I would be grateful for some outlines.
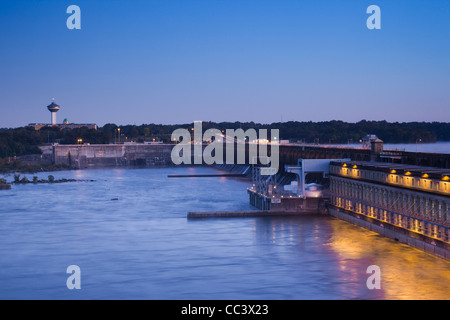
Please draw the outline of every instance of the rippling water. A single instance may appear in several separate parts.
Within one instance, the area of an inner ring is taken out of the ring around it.
[[[187,220],[187,211],[228,210],[251,210],[246,192],[250,181],[227,178],[168,178],[167,174],[210,173],[211,168],[168,168],[164,169],[115,169],[54,172],[55,178],[72,178],[96,181],[74,182],[60,184],[14,185],[12,190],[0,191],[0,298],[5,299],[448,299],[450,291],[450,263],[446,261],[332,217],[225,218],[217,219]],[[81,290],[68,290],[66,268],[74,264],[81,268]],[[371,265],[378,265],[381,270],[381,289],[369,290],[366,285],[367,269]],[[40,178],[48,177],[46,172]]]

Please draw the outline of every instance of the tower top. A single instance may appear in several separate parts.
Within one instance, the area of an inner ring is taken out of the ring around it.
[[[50,112],[55,112],[59,111],[60,107],[61,106],[57,105],[53,100],[52,103],[49,105],[47,107]]]

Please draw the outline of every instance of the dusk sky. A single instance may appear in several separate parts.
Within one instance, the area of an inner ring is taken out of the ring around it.
[[[413,121],[450,121],[450,1],[438,0],[310,0],[167,0],[151,1],[44,0],[40,1],[2,0],[0,4],[0,127],[19,127],[35,122],[50,122],[50,114],[45,108],[53,99],[62,107],[57,115],[59,123],[65,118],[74,123],[115,123],[120,125],[152,123],[177,124],[198,121],[233,121],[268,123],[283,121],[316,121],[339,120],[354,122],[362,120]],[[81,10],[81,30],[69,30],[66,25],[68,5],[78,5]],[[368,5],[381,7],[381,30],[369,30],[366,25]]]

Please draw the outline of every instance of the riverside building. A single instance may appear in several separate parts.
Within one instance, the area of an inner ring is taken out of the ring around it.
[[[330,162],[330,188],[329,192],[330,206],[330,213],[354,222],[359,219],[360,223],[368,222],[372,225],[369,228],[395,239],[448,258],[447,256],[450,251],[450,222],[449,218],[450,198],[450,169],[444,169],[387,163],[346,161],[346,162]]]

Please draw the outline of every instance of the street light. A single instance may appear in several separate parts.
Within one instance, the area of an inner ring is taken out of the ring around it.
[[[422,142],[422,139],[416,139],[416,153],[418,150],[418,142]]]

